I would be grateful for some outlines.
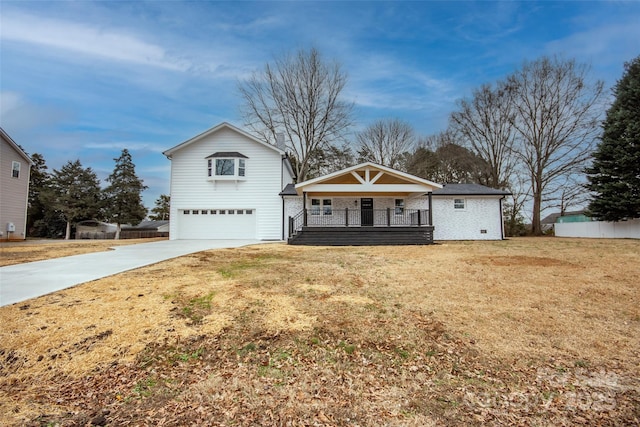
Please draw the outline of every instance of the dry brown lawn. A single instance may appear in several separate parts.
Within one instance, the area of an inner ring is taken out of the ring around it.
[[[589,240],[550,238],[521,238],[498,242],[459,242],[420,247],[296,247],[278,244],[202,252],[86,284],[0,309],[0,425],[409,425],[639,425],[640,414],[640,242],[635,240]]]
[[[106,251],[115,246],[119,246],[165,240],[167,238],[153,238],[151,239],[98,240],[51,240],[45,241],[41,240],[18,242],[4,242],[0,243],[0,267],[22,263],[38,261],[87,253]]]

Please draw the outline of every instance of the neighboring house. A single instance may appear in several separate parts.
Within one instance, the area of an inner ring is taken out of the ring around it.
[[[283,200],[278,194],[287,184],[293,182],[293,173],[290,162],[284,150],[261,141],[253,136],[227,123],[223,123],[164,152],[171,161],[170,239],[241,239],[284,240],[283,215]]]
[[[291,165],[283,150],[263,142],[233,126],[223,123],[163,153],[171,160],[171,212],[170,239],[203,239],[220,238],[235,239],[286,240],[291,244],[352,245],[391,244],[427,244],[437,240],[498,240],[503,239],[502,200],[510,193],[478,185],[464,184],[443,185],[373,163],[364,163],[294,185]]]
[[[579,210],[577,211],[568,211],[564,213],[558,212],[552,213],[546,216],[541,220],[542,230],[544,231],[548,231],[553,229],[556,222],[587,222],[593,220],[586,215],[584,210]]]
[[[26,226],[30,173],[30,169],[33,163],[29,157],[1,127],[0,130],[1,145],[0,150],[0,240],[24,240],[26,236]]]

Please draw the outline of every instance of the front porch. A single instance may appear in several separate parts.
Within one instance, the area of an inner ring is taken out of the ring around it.
[[[325,176],[309,180],[284,189],[282,193],[284,204],[286,238],[289,244],[310,245],[421,245],[433,243],[432,190],[442,188],[439,184],[379,165],[364,163]]]
[[[304,209],[296,215],[289,218],[288,231],[288,243],[295,245],[327,245],[331,246],[360,245],[418,245],[433,244],[433,229],[430,210],[424,209],[352,209],[346,209],[327,212],[314,209]]]

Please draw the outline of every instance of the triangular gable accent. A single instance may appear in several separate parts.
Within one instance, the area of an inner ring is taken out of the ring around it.
[[[0,127],[0,133],[2,136],[15,151],[22,157],[32,166],[35,164],[32,160],[21,148],[8,134],[4,129]]]
[[[388,192],[397,190],[416,193],[421,192],[428,192],[442,187],[442,185],[390,168],[370,162],[367,162],[300,183],[295,186],[298,195],[305,191],[330,192],[347,192],[351,193],[359,191],[376,192]]]
[[[268,148],[272,149],[282,155],[286,154],[284,151],[275,146],[260,140],[254,136],[226,122],[223,122],[194,137],[175,146],[163,152],[166,157],[170,159],[173,154],[177,151],[203,138],[226,128],[242,135],[255,142]]]

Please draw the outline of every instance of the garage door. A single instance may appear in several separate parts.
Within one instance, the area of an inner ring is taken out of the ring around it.
[[[184,209],[178,211],[178,239],[256,239],[256,213],[255,209]]]

